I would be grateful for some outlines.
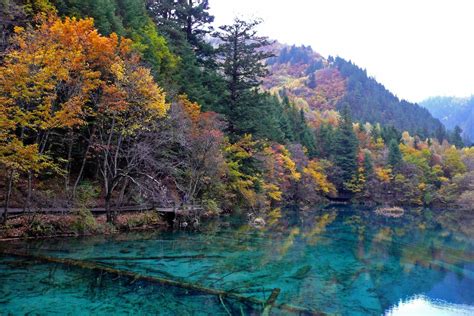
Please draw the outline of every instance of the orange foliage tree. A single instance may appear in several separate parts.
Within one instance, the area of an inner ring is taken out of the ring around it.
[[[182,147],[182,153],[183,157],[182,162],[183,166],[180,177],[183,181],[178,184],[180,191],[184,193],[184,198],[185,202],[191,201],[205,188],[215,187],[221,180],[225,173],[224,160],[222,153],[224,145],[223,123],[216,113],[212,112],[201,112],[201,108],[199,104],[190,101],[184,94],[178,97],[178,105],[184,114],[183,123],[188,123],[181,128],[186,129],[184,143]],[[207,192],[216,191],[208,188]],[[207,199],[210,200],[214,197],[208,196]]]
[[[120,145],[148,122],[165,115],[168,107],[162,90],[156,85],[149,70],[140,66],[138,56],[131,50],[131,41],[112,34],[108,36],[101,36],[94,27],[92,19],[59,18],[54,15],[41,18],[36,28],[16,28],[12,47],[6,54],[0,70],[0,93],[1,133],[0,147],[6,149],[0,153],[2,165],[12,174],[17,164],[12,163],[27,148],[31,155],[21,155],[30,162],[24,163],[27,167],[30,180],[32,172],[39,172],[41,168],[52,167],[59,168],[58,157],[51,157],[48,152],[53,132],[57,134],[73,133],[74,129],[86,125],[92,126],[89,142],[91,144],[96,131],[100,132],[98,139],[102,146],[102,171],[106,196],[110,195],[117,182],[116,178],[125,175],[109,162],[118,160],[116,156],[111,155],[112,145]],[[78,176],[79,180],[83,170],[84,163]],[[74,145],[72,136],[68,145]],[[89,152],[89,146],[84,156]]]

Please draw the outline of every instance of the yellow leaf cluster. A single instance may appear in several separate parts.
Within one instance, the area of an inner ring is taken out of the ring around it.
[[[179,97],[179,101],[187,114],[193,122],[198,122],[201,111],[201,107],[198,103],[194,102],[192,102],[188,99],[186,95],[180,95]]]
[[[392,178],[392,170],[389,168],[376,167],[375,170],[375,174],[378,180],[382,182],[389,183]]]
[[[326,174],[325,176],[324,170],[320,163],[314,160],[313,160],[308,163],[308,165],[302,170],[305,174],[309,175],[314,182],[316,186],[318,191],[325,193],[335,192],[335,188],[333,184],[328,180]]]

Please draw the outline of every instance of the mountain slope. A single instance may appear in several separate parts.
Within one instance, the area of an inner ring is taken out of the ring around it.
[[[400,130],[405,130],[424,137],[432,135],[438,130],[443,128],[442,124],[425,109],[416,104],[399,99],[374,79],[368,76],[366,72],[354,64],[339,57],[326,59],[308,47],[287,46],[276,44],[277,56],[268,60],[271,75],[264,80],[264,88],[273,92],[284,91],[296,104],[309,112],[329,110],[339,110],[348,105],[354,119],[361,122],[380,123],[384,125],[391,125]]]
[[[463,131],[462,135],[464,139],[472,141],[474,140],[474,96],[468,98],[442,97],[436,97],[430,98],[420,103],[420,105],[428,109],[434,117],[438,118],[448,129],[452,130],[457,124]]]

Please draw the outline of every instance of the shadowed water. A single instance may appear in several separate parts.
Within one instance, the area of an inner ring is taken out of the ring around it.
[[[181,232],[137,233],[105,238],[101,237],[17,242],[4,245],[24,252],[58,258],[72,258],[145,275],[190,283],[206,288],[223,290],[266,302],[274,288],[281,289],[271,314],[289,314],[289,310],[279,309],[278,304],[286,304],[308,310],[340,315],[439,315],[474,315],[474,223],[472,215],[424,210],[408,210],[402,218],[387,218],[376,215],[370,210],[343,208],[329,208],[322,211],[307,211],[289,210],[273,214],[264,229],[256,229],[246,224],[245,220],[228,218],[203,224],[200,232]],[[128,279],[74,267],[4,256],[0,258],[0,314],[181,314],[211,314],[215,315],[242,314],[260,314],[263,309],[261,305],[153,283]]]

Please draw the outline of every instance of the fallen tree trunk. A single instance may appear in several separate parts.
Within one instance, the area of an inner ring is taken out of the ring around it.
[[[141,257],[93,257],[87,258],[84,260],[102,261],[118,260],[116,261],[124,260],[136,261],[139,260],[160,260],[181,259],[196,259],[217,258],[223,258],[222,256],[216,255],[208,255],[198,254],[200,255],[196,255],[174,256],[163,256]]]
[[[281,290],[279,288],[275,288],[272,292],[270,296],[266,302],[264,308],[262,315],[265,316],[269,316],[272,309]]]
[[[115,275],[119,277],[125,277],[130,279],[134,282],[139,281],[145,281],[194,291],[206,294],[233,299],[245,303],[250,303],[263,308],[270,306],[289,312],[302,313],[305,315],[323,316],[327,314],[318,311],[314,311],[301,307],[285,304],[273,305],[280,291],[279,289],[274,289],[267,302],[256,298],[243,296],[236,293],[210,288],[196,284],[162,278],[143,275],[129,271],[119,270],[92,262],[73,259],[49,257],[49,256],[30,254],[14,250],[0,249],[0,253],[6,255],[24,258],[49,263],[55,263],[73,267]]]

